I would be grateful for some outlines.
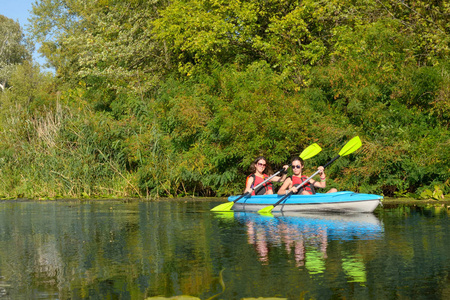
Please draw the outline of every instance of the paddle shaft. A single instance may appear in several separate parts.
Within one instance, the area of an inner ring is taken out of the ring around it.
[[[320,171],[318,170],[312,175],[300,184],[294,185],[294,187],[298,188],[298,189],[307,184],[313,177],[317,175]],[[283,197],[272,206],[275,207],[285,200],[285,199],[289,197],[294,193],[291,191]],[[323,167],[325,168],[328,166],[340,157],[340,155],[338,155],[324,165]]]
[[[341,155],[338,154],[338,155],[328,162],[322,167],[326,168],[328,166],[340,157]],[[317,172],[312,176],[314,176],[319,172]]]
[[[233,201],[233,203],[234,203],[246,196],[247,196],[253,192],[255,190],[272,179],[274,177],[278,175],[283,169],[285,168],[281,169],[274,174],[269,177],[265,180],[259,184],[257,186],[253,187],[251,192],[247,192],[242,195]]]

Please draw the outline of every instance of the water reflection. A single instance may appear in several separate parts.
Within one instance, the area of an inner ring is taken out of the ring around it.
[[[268,216],[251,213],[240,212],[234,214],[235,218],[245,224],[248,243],[254,246],[261,264],[269,264],[269,253],[273,247],[282,248],[288,256],[292,258],[296,267],[305,267],[310,274],[322,274],[326,268],[327,253],[329,242],[333,240],[371,240],[383,238],[383,226],[379,219],[373,214],[322,214],[286,212]],[[366,282],[364,263],[361,256],[348,253],[342,253],[342,268],[349,277],[351,282]]]
[[[351,215],[275,214],[272,218],[252,213],[211,213],[210,208],[218,204],[202,200],[198,201],[171,199],[157,202],[86,201],[54,202],[2,202],[0,206],[0,299],[146,299],[150,297],[189,295],[205,299],[238,299],[264,297],[285,297],[289,299],[322,299],[390,299],[394,298],[415,299],[418,293],[434,299],[447,299],[450,258],[450,220],[447,208],[437,209],[407,207],[379,210],[376,215]]]

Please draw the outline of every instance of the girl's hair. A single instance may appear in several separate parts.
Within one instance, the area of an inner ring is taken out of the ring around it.
[[[251,174],[255,173],[256,171],[256,164],[261,160],[265,160],[266,162],[266,167],[264,173],[271,175],[273,172],[267,161],[264,156],[258,156],[251,164],[249,170]]]
[[[304,164],[304,160],[301,158],[297,156],[295,157],[293,157],[291,161],[291,163],[292,165],[292,162],[297,161],[297,160],[300,161],[300,162],[303,168]]]

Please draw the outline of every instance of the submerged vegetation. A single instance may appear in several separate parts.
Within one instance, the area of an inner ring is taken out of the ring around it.
[[[308,174],[334,156],[343,144],[357,134],[364,143],[359,151],[330,166],[328,185],[335,188],[395,196],[440,199],[450,191],[450,132],[450,50],[449,5],[444,1],[425,2],[409,1],[233,1],[142,1],[138,0],[64,1],[39,1],[34,5],[29,33],[56,72],[46,73],[33,63],[24,49],[29,45],[13,21],[0,16],[1,38],[16,37],[2,44],[0,63],[0,181],[0,196],[4,198],[109,197],[198,196],[216,196],[241,193],[251,159],[264,154],[275,170],[316,141],[324,150],[306,164]],[[21,57],[13,56],[14,48],[22,51]]]

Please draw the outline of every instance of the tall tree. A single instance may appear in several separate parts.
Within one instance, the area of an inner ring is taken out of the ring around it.
[[[158,7],[163,6],[166,1],[155,1],[123,0],[113,1],[109,0],[97,1],[65,0],[43,0],[33,6],[33,16],[31,20],[31,31],[35,39],[43,45],[40,50],[54,66],[58,74],[68,80],[72,80],[77,83],[83,79],[89,86],[101,84],[113,89],[128,88],[141,92],[153,87],[162,73],[167,69],[167,62],[166,51],[163,43],[159,44],[154,42],[150,21],[158,16]]]
[[[20,26],[20,24],[0,14],[0,87],[3,92],[6,87],[8,80],[13,72],[16,65],[21,63],[25,60],[31,58]]]

